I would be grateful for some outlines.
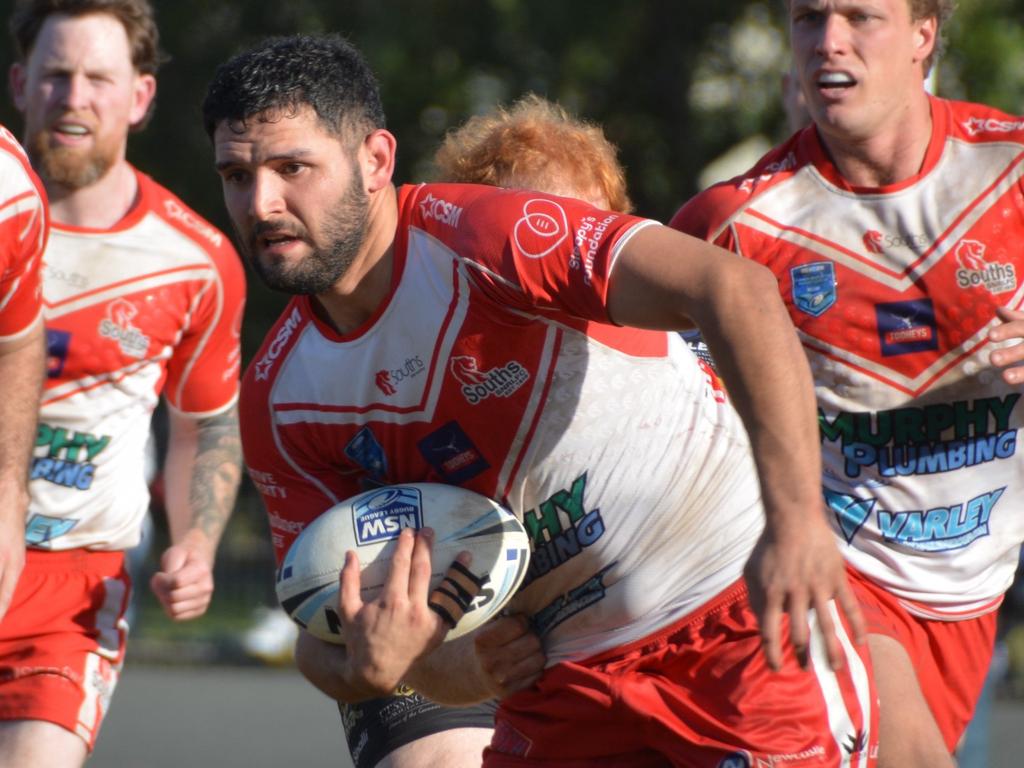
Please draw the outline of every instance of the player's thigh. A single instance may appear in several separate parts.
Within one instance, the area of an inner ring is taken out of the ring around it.
[[[483,751],[489,745],[493,730],[485,728],[459,728],[437,733],[418,739],[395,750],[377,764],[376,768],[432,768],[437,765],[446,768],[481,768]]]
[[[0,721],[0,768],[78,768],[83,765],[87,755],[86,744],[79,736],[53,723],[35,720]]]
[[[878,634],[869,634],[868,639],[873,663],[880,710],[879,737],[879,768],[954,768],[955,764],[945,746],[943,738],[923,694],[911,661],[905,649],[893,638]]]

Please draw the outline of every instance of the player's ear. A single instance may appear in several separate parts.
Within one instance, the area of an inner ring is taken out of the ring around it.
[[[933,15],[914,22],[915,27],[914,46],[914,58],[915,62],[922,62],[930,56],[935,49],[937,42],[937,36],[938,24],[937,20]]]
[[[137,74],[134,79],[132,89],[132,102],[129,117],[129,124],[134,127],[144,119],[156,94],[156,78],[150,74]]]
[[[390,184],[394,172],[397,144],[395,137],[388,131],[384,129],[377,129],[367,135],[359,149],[358,156],[362,171],[365,188],[368,193],[376,192]]]
[[[25,67],[19,62],[12,64],[9,70],[8,84],[12,97],[15,106],[19,112],[24,112],[26,105],[26,74]]]

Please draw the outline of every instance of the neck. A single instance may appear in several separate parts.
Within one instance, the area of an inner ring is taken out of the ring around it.
[[[112,227],[125,216],[135,203],[138,195],[138,184],[133,170],[126,160],[122,159],[97,181],[89,186],[71,190],[52,183],[45,184],[50,203],[51,216],[54,222],[64,225],[95,229],[106,229]]]
[[[349,334],[365,323],[386,299],[390,291],[394,259],[394,241],[398,222],[397,190],[389,183],[384,189],[370,195],[366,236],[362,247],[343,277],[328,292],[317,295],[313,305],[319,316],[342,334]]]
[[[918,174],[921,170],[932,136],[932,119],[930,102],[926,93],[921,91],[920,97],[916,97],[903,112],[893,115],[886,130],[876,131],[863,138],[857,137],[830,135],[819,126],[819,134],[832,160],[842,177],[850,184],[857,187],[880,187],[902,182]]]

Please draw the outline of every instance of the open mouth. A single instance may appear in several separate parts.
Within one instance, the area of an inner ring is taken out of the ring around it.
[[[818,89],[823,91],[842,92],[856,85],[856,80],[850,74],[843,72],[827,72],[819,74],[816,83]]]

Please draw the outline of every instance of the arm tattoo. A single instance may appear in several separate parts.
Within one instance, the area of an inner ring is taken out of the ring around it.
[[[192,516],[191,527],[201,529],[214,544],[219,540],[234,506],[241,477],[242,452],[238,424],[237,406],[233,406],[229,411],[198,421],[198,443],[189,492],[189,502]]]

